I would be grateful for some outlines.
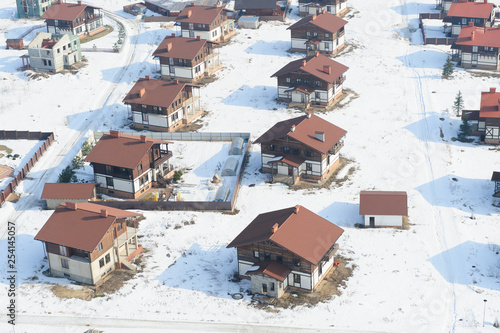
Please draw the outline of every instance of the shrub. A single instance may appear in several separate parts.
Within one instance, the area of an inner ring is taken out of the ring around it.
[[[72,161],[71,165],[72,169],[81,169],[79,168],[83,167],[84,161],[82,157],[76,156]]]
[[[72,166],[68,166],[64,169],[63,169],[58,178],[58,182],[61,183],[65,183],[76,182],[77,180],[75,173],[71,167]]]
[[[177,182],[180,180],[181,180],[183,174],[181,170],[177,170],[174,172],[173,179],[176,183]]]

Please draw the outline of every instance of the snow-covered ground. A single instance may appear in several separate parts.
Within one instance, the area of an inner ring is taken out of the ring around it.
[[[423,19],[422,21],[423,23],[426,36],[426,38],[445,38],[447,37],[444,31],[444,25],[445,25],[442,20],[432,19]]]
[[[69,284],[68,280],[48,278],[40,273],[48,267],[41,244],[33,239],[52,211],[41,211],[38,200],[45,181],[54,181],[80,148],[87,130],[129,129],[129,115],[121,100],[139,77],[157,74],[158,67],[150,55],[170,30],[135,20],[125,22],[130,41],[120,54],[88,53],[89,65],[75,75],[60,74],[37,80],[26,80],[26,73],[17,72],[22,51],[0,49],[0,116],[2,127],[33,130],[55,131],[57,140],[18,190],[24,192],[18,203],[5,205],[0,211],[1,222],[17,217],[18,289],[17,304],[28,330],[45,319],[63,315],[66,332],[82,331],[78,320],[71,327],[70,316],[106,318],[117,326],[124,320],[203,321],[209,323],[242,323],[241,330],[253,331],[247,324],[405,332],[457,332],[496,331],[491,325],[500,314],[499,245],[499,208],[492,205],[493,184],[489,181],[492,171],[500,169],[498,152],[490,147],[453,141],[461,121],[450,111],[455,96],[460,89],[464,97],[466,109],[478,109],[481,92],[498,85],[498,78],[457,69],[450,80],[441,80],[441,72],[450,46],[421,45],[421,33],[418,29],[418,13],[432,11],[435,0],[411,2],[401,0],[389,1],[349,0],[346,31],[347,51],[334,59],[350,67],[345,85],[360,96],[343,106],[320,116],[348,131],[342,154],[352,161],[346,168],[354,167],[355,171],[345,183],[327,189],[290,191],[287,186],[266,184],[267,176],[260,173],[260,147],[252,145],[236,207],[240,212],[235,215],[194,212],[144,212],[146,218],[140,225],[141,242],[148,251],[144,256],[145,270],[126,283],[118,293],[90,301],[57,299],[52,293],[47,282]],[[312,307],[300,307],[272,312],[250,307],[248,297],[236,302],[227,294],[249,288],[247,283],[233,283],[228,280],[236,269],[236,250],[224,248],[257,214],[300,204],[346,229],[339,242],[341,255],[352,258],[356,268],[340,296]],[[258,30],[240,30],[232,42],[219,50],[224,69],[217,73],[218,80],[201,89],[202,106],[210,113],[203,120],[203,131],[250,131],[254,140],[276,122],[303,114],[277,102],[276,79],[270,76],[289,62],[303,56],[290,51],[289,25],[297,19],[297,1],[292,1],[293,13],[285,23],[271,22],[263,24]],[[410,231],[357,229],[353,225],[362,221],[358,213],[359,191],[364,189],[405,190],[409,196]],[[22,27],[25,21],[8,19],[15,1],[7,0],[0,4],[0,35]],[[6,256],[0,258],[0,294],[7,295]],[[127,0],[110,0],[98,5],[118,13]],[[194,153],[183,160],[187,166],[203,163]],[[486,302],[486,328],[482,328],[484,298]],[[36,330],[49,332],[51,328],[44,326]],[[0,242],[2,249],[7,246],[4,237]]]
[[[43,143],[45,141],[31,140],[0,140],[0,146],[4,146],[7,148],[0,148],[0,155],[4,155],[0,157],[0,165],[8,166],[13,169],[14,176],[22,169]],[[0,190],[5,188],[5,186],[14,178],[10,177],[0,179]],[[5,150],[1,149],[9,149],[12,151],[9,153]],[[15,158],[14,155],[19,155]]]

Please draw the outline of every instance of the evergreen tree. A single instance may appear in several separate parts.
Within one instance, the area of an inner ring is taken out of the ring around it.
[[[456,114],[457,117],[460,117],[461,113],[463,109],[464,105],[463,97],[462,96],[461,92],[460,90],[456,96],[453,106],[453,109]]]
[[[58,180],[59,183],[65,183],[76,182],[77,180],[77,178],[74,171],[71,167],[72,166],[67,166],[60,174]]]
[[[443,67],[443,69],[442,76],[445,78],[449,78],[453,73],[454,67],[453,69],[453,64],[449,55]]]
[[[467,136],[468,136],[471,134],[472,130],[471,126],[468,121],[466,116],[464,116],[462,120],[462,124],[460,126],[458,136],[458,140],[462,142],[464,142],[467,140]]]

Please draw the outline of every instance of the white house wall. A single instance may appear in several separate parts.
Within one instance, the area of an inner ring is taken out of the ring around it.
[[[135,178],[133,182],[135,191],[133,191],[133,193],[137,192],[151,182],[153,178],[151,177],[153,176],[152,171],[153,170],[149,169],[148,170],[140,175],[136,178]],[[143,183],[144,184],[140,185],[140,178],[144,177],[147,173],[148,177],[148,181]]]
[[[239,274],[242,275],[246,275],[247,272],[249,268],[253,266],[254,264],[251,262],[240,260],[238,262],[238,266]]]
[[[95,179],[96,183],[100,185],[103,188],[122,191],[130,193],[135,193],[134,191],[133,182],[130,180],[116,178],[109,176],[108,177],[104,175],[100,174],[95,174]],[[113,178],[113,186],[107,186],[106,179],[107,178]]]
[[[306,43],[305,45],[306,39],[292,38],[291,40],[291,44],[292,48],[299,49],[306,49]]]
[[[212,37],[212,32],[213,30],[208,31],[194,30],[195,29],[192,30],[195,36],[191,37],[189,34],[189,30],[181,30],[181,35],[182,37],[191,38],[196,38],[199,36],[203,39],[211,41],[217,38],[218,37],[220,37],[220,30],[219,33],[216,37]],[[219,30],[221,29],[219,28],[218,28]]]
[[[402,216],[392,215],[388,216],[384,215],[365,215],[365,226],[368,227],[370,226],[370,217],[374,217],[375,219],[375,226],[402,226]]]
[[[87,202],[90,200],[84,199],[76,199],[68,198],[66,199],[46,199],[48,209],[54,209],[61,204],[63,204],[67,201],[75,202],[76,203]]]
[[[306,273],[296,271],[292,271],[288,276],[288,281],[290,286],[303,288],[304,289],[308,290],[312,290],[312,282],[311,275],[310,275]],[[294,274],[298,274],[301,276],[300,281],[301,279],[300,284],[296,284],[294,281],[294,277],[293,276]]]
[[[493,56],[491,57],[478,54],[478,61],[472,61],[472,54],[467,52],[462,52],[461,54],[461,58],[462,64],[476,65],[481,66],[490,66],[497,67],[498,62],[497,61],[497,56]]]

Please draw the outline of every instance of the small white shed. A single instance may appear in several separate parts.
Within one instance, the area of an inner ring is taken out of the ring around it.
[[[364,215],[364,227],[403,227],[403,218],[408,216],[407,193],[403,191],[360,191],[360,215]]]
[[[259,17],[257,16],[241,16],[238,21],[238,25],[242,28],[251,29],[257,29],[259,26]]]
[[[95,183],[45,183],[41,198],[46,200],[48,209],[54,209],[61,204],[63,204],[67,201],[76,202],[74,203],[83,202],[87,202],[95,199],[96,194],[95,189]]]

